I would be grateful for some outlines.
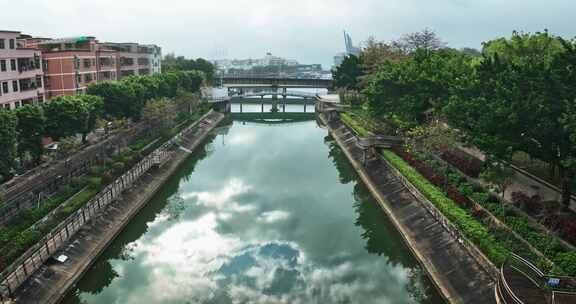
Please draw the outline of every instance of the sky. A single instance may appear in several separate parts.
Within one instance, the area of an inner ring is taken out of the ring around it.
[[[35,36],[54,37],[66,37],[82,35],[96,36],[100,41],[153,43],[162,46],[164,54],[172,52],[192,58],[262,58],[267,51],[282,57],[295,59],[303,63],[322,63],[325,68],[329,67],[335,54],[344,50],[343,29],[347,30],[357,45],[371,36],[379,40],[389,41],[397,38],[403,34],[427,28],[433,29],[451,47],[471,47],[480,48],[483,41],[510,35],[513,30],[533,32],[547,29],[554,34],[568,38],[576,36],[573,17],[576,10],[576,1],[572,0],[89,0],[0,0],[0,30],[14,30]]]

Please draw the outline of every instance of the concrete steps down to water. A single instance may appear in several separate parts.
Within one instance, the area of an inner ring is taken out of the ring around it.
[[[342,123],[338,118],[329,122],[321,114],[321,118],[346,155],[370,190],[402,235],[415,255],[423,265],[438,288],[449,303],[484,304],[496,302],[494,296],[494,279],[468,252],[417,200],[393,173],[386,163],[378,157],[368,158],[362,167],[363,152],[356,144],[352,134]]]
[[[53,304],[58,303],[89,268],[98,257],[138,212],[155,194],[178,167],[190,154],[180,149],[176,149],[167,163],[154,171],[147,173],[128,191],[122,194],[122,198],[115,203],[108,205],[99,217],[86,224],[67,244],[61,253],[69,257],[65,263],[54,263],[45,265],[38,271],[24,284],[18,289],[15,296],[16,303],[31,304]],[[213,128],[224,118],[224,114],[213,112],[205,116],[198,129],[185,137],[181,138],[180,145],[186,149],[192,151],[203,142]]]

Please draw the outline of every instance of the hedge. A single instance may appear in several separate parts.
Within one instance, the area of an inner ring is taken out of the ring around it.
[[[347,125],[351,128],[361,137],[367,137],[371,135],[371,133],[357,122],[350,114],[346,113],[340,113],[341,120]]]
[[[384,150],[383,153],[384,158],[390,162],[403,175],[428,199],[464,234],[464,236],[474,243],[495,265],[500,265],[505,261],[509,253],[505,246],[492,235],[489,230],[453,201],[446,196],[442,191],[432,184],[392,151]]]

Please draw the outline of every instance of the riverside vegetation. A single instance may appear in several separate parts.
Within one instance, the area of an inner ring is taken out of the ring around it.
[[[122,174],[141,159],[192,122],[208,111],[207,106],[199,104],[197,93],[205,81],[203,73],[198,71],[175,71],[151,76],[131,76],[116,82],[104,82],[91,85],[86,95],[57,97],[41,105],[26,105],[14,111],[0,110],[0,135],[3,141],[9,143],[9,153],[4,153],[0,162],[4,176],[9,176],[17,157],[21,158],[28,152],[38,161],[44,152],[41,142],[42,136],[48,135],[62,143],[77,133],[81,133],[84,141],[87,134],[95,129],[101,120],[113,121],[122,128],[122,121],[129,120],[145,125],[148,130],[145,135],[118,154],[91,167],[87,175],[74,178],[57,193],[42,203],[38,208],[22,210],[10,224],[0,228],[0,270],[9,265],[65,218],[80,208],[117,176]],[[24,134],[35,134],[25,138]]]
[[[345,101],[352,105],[352,110],[341,115],[342,120],[360,136],[375,134],[399,135],[406,139],[407,145],[402,149],[383,151],[383,157],[396,167],[472,241],[498,266],[512,252],[522,255],[546,270],[576,276],[576,215],[568,208],[576,169],[576,76],[576,41],[556,36],[545,31],[532,34],[515,32],[508,38],[501,38],[483,43],[483,50],[448,48],[435,33],[425,30],[388,43],[369,40],[359,57],[349,56],[334,72],[335,83]],[[508,166],[519,152],[547,164],[559,178],[562,195],[560,202],[546,202],[523,193],[514,193],[512,202],[504,202],[502,194],[511,183],[512,171]],[[486,161],[479,161],[460,152],[462,145],[477,149],[485,155]]]

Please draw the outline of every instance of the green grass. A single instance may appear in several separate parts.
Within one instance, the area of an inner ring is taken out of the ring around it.
[[[351,128],[361,137],[368,137],[372,135],[372,133],[362,126],[359,121],[356,120],[351,114],[347,113],[340,113],[340,116],[343,122]]]
[[[473,243],[496,265],[502,264],[506,259],[509,253],[504,244],[495,238],[486,227],[445,195],[442,191],[432,184],[392,151],[384,150],[382,155],[397,169],[427,198]]]
[[[100,191],[102,187],[95,188],[87,187],[72,198],[68,202],[66,206],[62,208],[61,212],[65,218],[82,207]]]

